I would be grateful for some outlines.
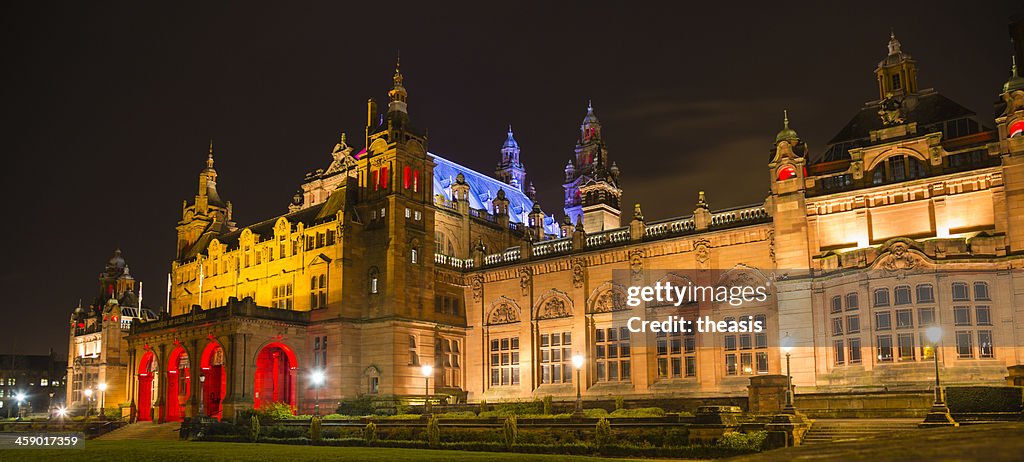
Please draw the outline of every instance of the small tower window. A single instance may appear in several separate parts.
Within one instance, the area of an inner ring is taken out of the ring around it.
[[[797,176],[794,166],[790,165],[786,165],[779,169],[778,178],[779,181],[782,181],[793,178]]]
[[[414,248],[412,249],[411,250],[411,263],[416,264],[418,263],[418,249]]]
[[[891,76],[892,88],[892,90],[897,90],[901,88],[901,81],[900,76],[899,74],[895,74]]]
[[[369,291],[371,294],[375,294],[379,293],[379,271],[375,268],[371,268],[369,272]]]

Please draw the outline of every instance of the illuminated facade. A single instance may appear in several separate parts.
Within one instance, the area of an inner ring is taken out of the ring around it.
[[[193,202],[183,204],[168,319],[134,324],[127,342],[128,397],[138,405],[140,418],[174,419],[199,413],[223,417],[264,402],[286,402],[302,413],[312,412],[314,391],[311,371],[325,370],[322,404],[363,395],[414,399],[425,394],[421,365],[434,365],[430,393],[472,401],[576,396],[571,356],[583,353],[582,386],[585,398],[743,395],[752,375],[780,373],[780,337],[794,338],[793,373],[800,390],[840,391],[891,388],[928,389],[933,349],[921,340],[923,329],[937,323],[947,332],[938,352],[947,382],[1001,382],[1007,366],[1024,362],[1018,296],[1024,289],[1019,277],[1024,240],[1024,80],[1014,74],[1001,93],[1005,104],[992,130],[973,113],[930,89],[918,89],[916,64],[892,36],[888,53],[876,70],[879,99],[868,103],[819,155],[812,152],[785,120],[766,161],[772,193],[757,205],[713,212],[702,193],[691,216],[647,221],[636,204],[630,222],[621,227],[620,180],[593,107],[588,107],[573,156],[565,168],[563,220],[544,213],[534,196],[510,128],[494,179],[427,152],[427,137],[410,122],[402,74],[397,69],[386,109],[369,100],[363,148],[357,151],[343,136],[332,151],[329,167],[308,174],[284,215],[242,228],[232,223],[232,205],[217,192],[212,147]],[[625,306],[624,284],[649,285],[659,281],[736,284],[761,281],[776,288],[767,301],[736,306],[708,304]],[[626,318],[662,319],[670,315],[709,316],[715,320],[751,316],[769,326],[766,333],[686,336],[629,333]]]

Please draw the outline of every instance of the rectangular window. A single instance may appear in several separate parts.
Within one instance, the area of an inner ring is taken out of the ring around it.
[[[911,297],[911,290],[909,286],[898,286],[894,289],[895,303],[896,305],[900,305],[909,304],[912,302]]]
[[[889,362],[893,360],[893,350],[892,337],[888,335],[877,336],[877,358],[879,362]]]
[[[845,355],[844,344],[843,340],[835,340],[833,343],[834,348],[835,364],[838,365],[843,365],[845,362]]]
[[[274,286],[272,289],[272,300],[271,305],[273,308],[288,309],[293,309],[293,287],[291,283]]]
[[[736,335],[726,335],[724,338],[724,349],[728,351],[737,349],[736,344]]]
[[[326,245],[334,245],[335,241],[335,230],[331,229],[326,232]]]
[[[969,331],[956,331],[955,337],[956,341],[957,356],[961,359],[970,359],[974,357],[972,339],[972,333]]]
[[[759,374],[768,374],[768,356],[767,352],[756,352],[756,372]]]
[[[726,357],[726,375],[737,375],[737,359],[735,354],[726,354],[725,359]]]
[[[918,317],[920,326],[930,326],[935,324],[935,308],[919,308],[918,311]]]
[[[952,284],[952,295],[954,301],[965,301],[969,300],[967,284],[962,282],[956,282]]]
[[[974,286],[974,299],[977,301],[986,301],[990,300],[990,297],[988,288],[988,284],[984,282],[975,282],[973,286]]]
[[[858,338],[852,338],[848,339],[849,351],[849,363],[853,364],[860,363],[862,359],[861,350],[861,340]]]
[[[916,287],[917,297],[917,303],[930,303],[934,302],[934,293],[933,286],[929,284],[921,284]]]
[[[881,289],[876,289],[874,292],[874,307],[884,307],[890,305],[889,293],[888,289],[883,288]]]
[[[831,302],[831,313],[838,313],[842,311],[842,298],[839,296],[833,296]]]
[[[558,332],[547,334],[541,334],[540,338],[541,370],[541,384],[562,383],[571,383],[571,359],[572,355],[571,348],[571,335],[567,332]]]
[[[976,320],[977,325],[982,326],[992,326],[991,311],[989,306],[984,306],[980,305],[975,308]]]
[[[896,311],[896,319],[897,323],[896,325],[897,329],[913,328],[913,311],[910,309],[901,309]]]
[[[846,310],[850,311],[859,310],[859,298],[857,293],[850,293],[846,295]]]
[[[630,333],[627,327],[618,328],[613,327],[595,330],[595,347],[597,367],[597,381],[630,381]]]
[[[409,189],[411,185],[411,180],[410,167],[404,165],[403,170],[403,189]]]
[[[843,335],[843,318],[833,318],[833,335]]]
[[[505,337],[507,338],[491,339],[490,350],[491,386],[506,386],[519,385],[520,381],[519,350],[519,341],[518,337]]]
[[[910,333],[900,334],[897,337],[897,346],[898,360],[903,361],[914,361],[914,335]]]
[[[692,377],[696,375],[695,340],[695,334],[689,333],[684,335],[677,332],[667,333],[658,331],[656,341],[656,350],[658,358],[658,373],[660,378],[671,378]]]
[[[988,330],[978,330],[979,357],[984,358],[994,358],[994,351],[992,337],[992,331]]]
[[[970,315],[970,311],[969,307],[963,306],[954,306],[954,324],[957,326],[967,326],[971,325]]]
[[[881,312],[875,312],[876,322],[876,330],[880,331],[889,330],[892,328],[891,319],[891,313],[887,311]]]
[[[847,316],[847,333],[858,333],[860,329],[859,316],[855,315]]]

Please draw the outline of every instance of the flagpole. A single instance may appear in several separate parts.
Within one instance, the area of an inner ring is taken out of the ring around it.
[[[142,313],[143,289],[143,282],[139,280],[138,311],[138,316],[141,320],[143,317]]]
[[[199,266],[199,301],[200,309],[202,309],[203,283],[204,277],[204,266],[201,259],[197,259]]]
[[[172,280],[171,273],[167,273],[167,288],[166,303],[165,308],[166,306],[166,313],[169,317],[171,314],[171,308],[170,304],[171,296],[172,284]]]

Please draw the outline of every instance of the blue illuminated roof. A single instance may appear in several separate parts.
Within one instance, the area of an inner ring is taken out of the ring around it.
[[[469,186],[469,199],[471,208],[485,210],[489,213],[493,213],[492,201],[497,195],[498,189],[503,189],[509,202],[509,218],[512,223],[527,223],[529,213],[532,209],[534,203],[521,190],[496,179],[431,153],[427,153],[435,163],[433,181],[433,193],[442,195],[447,200],[453,200],[451,185],[456,181],[457,174],[462,173]],[[559,231],[557,222],[553,216],[545,216],[545,233],[558,235]]]

